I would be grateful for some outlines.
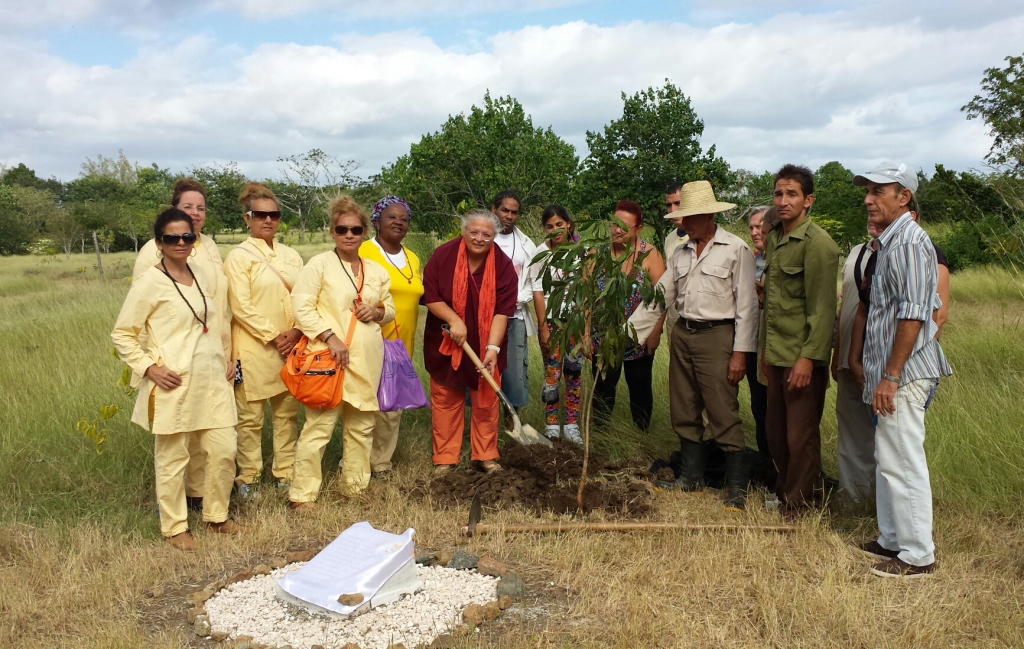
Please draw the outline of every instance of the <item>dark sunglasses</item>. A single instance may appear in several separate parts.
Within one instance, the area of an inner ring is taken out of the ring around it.
[[[354,236],[359,236],[363,235],[365,231],[365,227],[361,225],[359,226],[351,226],[336,225],[334,229],[335,233],[339,235],[345,235],[351,232]]]
[[[273,221],[279,221],[282,215],[280,211],[265,211],[251,210],[245,213],[251,218],[258,219],[266,219],[268,218]]]
[[[185,233],[183,234],[163,234],[161,237],[161,242],[165,245],[176,245],[180,242],[183,242],[187,245],[193,245],[197,239],[197,235],[192,233]]]

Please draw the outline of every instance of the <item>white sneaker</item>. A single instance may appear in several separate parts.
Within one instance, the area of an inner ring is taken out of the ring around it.
[[[242,483],[237,486],[237,491],[239,498],[243,501],[247,501],[251,498],[255,496],[256,492],[254,486],[251,484]]]
[[[766,510],[776,510],[780,507],[781,503],[776,494],[774,493],[769,493],[765,498],[764,502],[764,506]]]
[[[546,425],[544,433],[546,437],[553,439],[558,439],[560,435],[559,425]]]
[[[581,446],[583,442],[578,424],[567,424],[564,429],[565,436],[574,443]]]

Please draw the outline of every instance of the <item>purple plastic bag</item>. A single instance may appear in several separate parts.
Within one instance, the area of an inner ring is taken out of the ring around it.
[[[381,411],[387,412],[428,407],[429,403],[405,346],[400,339],[392,340],[384,339],[384,359],[382,373],[377,395]]]

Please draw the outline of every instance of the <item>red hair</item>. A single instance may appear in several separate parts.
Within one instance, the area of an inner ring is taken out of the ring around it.
[[[621,200],[616,203],[614,210],[615,212],[622,211],[632,214],[637,218],[637,225],[643,225],[643,218],[641,206],[636,202],[629,200]]]

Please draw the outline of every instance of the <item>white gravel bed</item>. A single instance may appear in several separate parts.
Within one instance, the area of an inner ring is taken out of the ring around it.
[[[230,637],[251,636],[255,642],[281,647],[288,644],[295,649],[307,649],[316,643],[328,649],[354,643],[363,649],[383,649],[400,642],[410,649],[422,643],[429,643],[461,621],[461,611],[472,603],[483,604],[495,600],[496,579],[470,571],[455,570],[447,568],[417,566],[417,574],[423,585],[423,590],[393,603],[347,619],[312,613],[279,600],[276,595],[275,580],[302,567],[303,563],[294,563],[278,570],[227,586],[204,603],[213,631],[229,632]]]

